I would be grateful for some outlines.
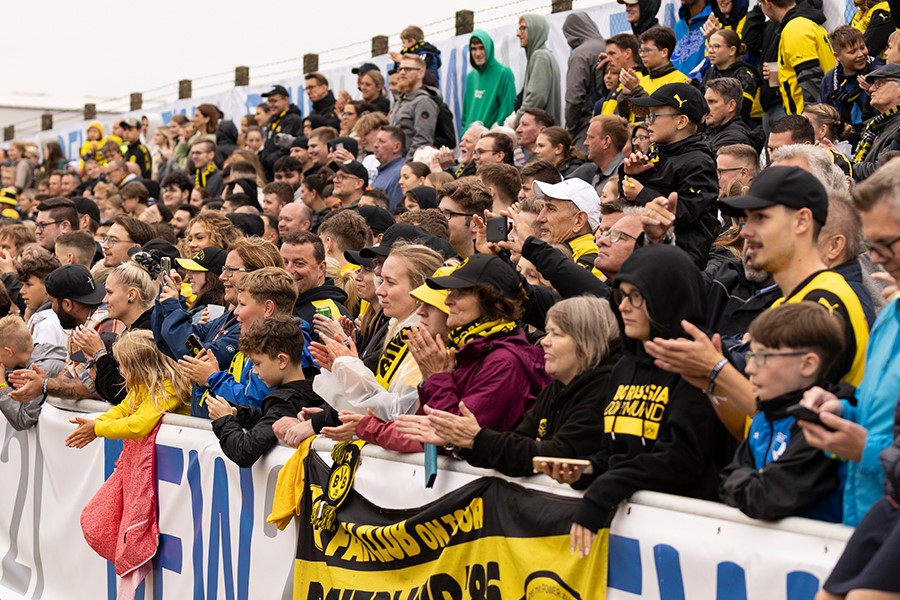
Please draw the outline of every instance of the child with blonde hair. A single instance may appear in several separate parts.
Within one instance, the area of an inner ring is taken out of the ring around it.
[[[181,371],[176,362],[159,351],[151,333],[145,330],[135,330],[123,334],[113,345],[112,351],[124,380],[127,393],[123,401],[95,419],[76,417],[69,422],[79,426],[64,440],[67,447],[82,448],[98,437],[113,439],[141,439],[152,431],[165,412],[189,413],[191,382]]]

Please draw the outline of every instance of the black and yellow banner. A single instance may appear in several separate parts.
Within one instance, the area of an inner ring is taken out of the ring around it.
[[[425,506],[401,510],[381,508],[352,489],[338,509],[335,530],[328,532],[310,524],[328,486],[330,470],[314,452],[306,458],[306,488],[302,504],[301,524],[295,565],[294,598],[305,600],[375,599],[394,600],[568,600],[605,598],[608,529],[595,544],[589,556],[580,560],[569,551],[569,527],[580,498],[566,498],[529,490],[502,479],[486,477],[474,481]]]

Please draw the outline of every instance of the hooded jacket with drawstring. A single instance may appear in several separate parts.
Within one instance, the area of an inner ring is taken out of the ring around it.
[[[588,487],[573,521],[593,531],[607,526],[616,506],[640,489],[710,500],[718,499],[719,470],[732,456],[727,447],[727,435],[706,395],[676,374],[658,368],[639,340],[623,337],[625,355],[614,367],[607,388],[604,413],[604,431],[601,450],[590,458],[595,474],[581,478],[573,487]],[[687,337],[680,324],[683,319],[693,323],[703,323],[706,308],[705,289],[701,274],[683,250],[663,245],[651,245],[637,250],[626,260],[615,280],[616,287],[626,282],[636,287],[643,297],[651,324],[650,339]]]
[[[675,49],[671,56],[671,60],[676,69],[694,79],[701,79],[709,65],[706,55],[706,38],[701,29],[712,12],[708,3],[699,14],[691,17],[689,8],[683,5],[679,10],[679,21],[675,23],[674,30],[677,41]]]
[[[224,164],[225,160],[237,149],[238,130],[233,121],[229,120],[224,120],[219,122],[216,131],[216,146],[215,163],[221,168]]]
[[[546,18],[539,15],[527,14],[522,17],[528,29],[528,42],[525,49],[527,61],[523,88],[521,94],[521,102],[517,111],[517,120],[521,117],[524,108],[539,108],[547,111],[554,119],[556,123],[561,123],[562,112],[561,107],[560,70],[557,62],[548,46],[549,24]]]
[[[589,123],[593,115],[593,105],[600,97],[601,80],[596,69],[599,53],[605,51],[606,44],[595,23],[585,12],[572,12],[566,17],[562,30],[568,44],[572,51],[568,59],[566,78],[565,109],[566,128],[572,137],[574,145],[579,147],[583,144]]]
[[[813,104],[819,100],[822,79],[825,73],[836,66],[836,60],[830,45],[827,32],[824,28],[825,17],[822,11],[805,2],[801,2],[789,10],[784,16],[780,24],[780,35],[777,43],[778,77],[783,106],[787,115],[801,115],[806,103]]]
[[[660,25],[657,17],[661,4],[661,0],[639,0],[638,3],[640,10],[640,14],[638,22],[631,25],[633,34],[638,37],[643,33],[652,27]]]
[[[472,33],[470,41],[477,39],[483,44],[485,52],[485,63],[480,67],[476,65],[470,53],[469,58],[471,69],[467,75],[462,117],[462,131],[466,131],[473,122],[480,122],[490,129],[494,124],[500,123],[515,110],[516,91],[514,74],[510,68],[500,63],[495,56],[494,42],[488,33],[479,29]]]

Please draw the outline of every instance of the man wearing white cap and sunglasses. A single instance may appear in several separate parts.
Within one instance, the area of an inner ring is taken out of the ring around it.
[[[545,201],[545,206],[538,216],[539,237],[549,244],[566,244],[572,252],[574,262],[587,269],[594,269],[593,263],[599,252],[593,234],[600,221],[600,200],[594,187],[580,179],[569,179],[556,184],[550,184],[537,181],[533,182],[533,191],[536,197]],[[599,276],[600,272],[594,271]]]

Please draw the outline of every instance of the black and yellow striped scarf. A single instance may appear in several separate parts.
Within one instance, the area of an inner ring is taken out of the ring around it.
[[[870,152],[873,142],[882,131],[884,123],[900,112],[900,105],[873,118],[866,124],[861,138],[858,144],[854,157],[854,162],[862,162]]]
[[[217,170],[215,163],[211,162],[206,169],[203,170],[197,169],[195,173],[195,188],[205,188],[207,184],[207,178],[213,173]]]
[[[461,348],[470,341],[477,338],[489,337],[500,334],[511,333],[518,327],[515,322],[499,319],[490,321],[479,320],[467,325],[455,329],[448,334],[448,340],[451,346],[457,349]]]
[[[407,338],[409,327],[400,330],[388,343],[384,351],[379,359],[375,373],[376,379],[383,388],[388,389],[397,373],[398,369],[408,352]]]

